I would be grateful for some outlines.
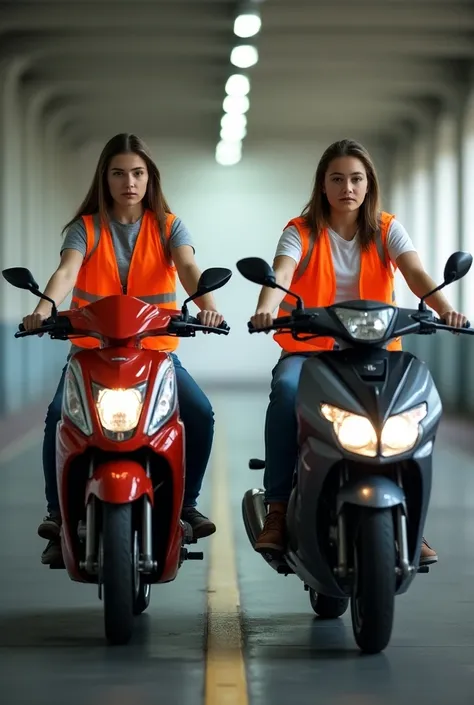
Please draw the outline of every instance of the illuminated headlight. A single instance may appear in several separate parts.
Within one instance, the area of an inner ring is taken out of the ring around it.
[[[340,445],[346,450],[353,453],[370,457],[376,457],[378,441],[376,430],[369,419],[327,404],[322,404],[320,408],[323,416],[332,424]],[[419,437],[421,420],[427,415],[427,405],[424,403],[418,406],[389,418],[384,425],[381,435],[381,453],[385,458],[401,454],[413,448]]]
[[[92,425],[90,419],[81,371],[78,364],[72,361],[67,368],[63,399],[63,414],[83,433],[87,436],[92,435]]]
[[[414,447],[419,437],[420,431],[420,422],[424,419],[427,414],[427,406],[424,402],[423,404],[389,418],[384,425],[381,436],[381,452],[384,457],[394,456],[407,451]]]
[[[377,436],[374,427],[368,418],[354,414],[330,405],[321,404],[321,413],[328,421],[332,422],[334,430],[339,442],[344,449],[353,453],[371,457],[375,457],[377,453]]]
[[[176,390],[174,364],[169,361],[162,364],[159,370],[155,384],[155,393],[150,405],[151,412],[147,421],[147,435],[151,436],[155,434],[159,429],[172,414],[176,405]]]
[[[394,315],[395,309],[386,307],[382,309],[370,311],[361,311],[343,308],[335,308],[334,311],[338,318],[352,338],[363,341],[377,341],[383,339]]]
[[[120,436],[120,440],[124,440],[132,435],[139,422],[147,387],[146,382],[135,387],[124,389],[118,388],[110,389],[94,384],[96,406],[100,421],[107,436],[112,437]]]

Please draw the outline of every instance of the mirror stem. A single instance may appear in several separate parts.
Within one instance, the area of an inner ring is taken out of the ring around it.
[[[276,283],[274,283],[273,288],[277,288],[296,299],[296,309],[299,310],[303,310],[303,302],[301,298],[301,297],[286,289],[280,285]]]
[[[52,306],[51,314],[52,318],[56,319],[58,315],[58,313],[56,305],[54,300],[42,293],[38,291],[33,290],[32,293],[36,295],[40,299],[48,301]]]
[[[426,307],[425,300],[442,289],[447,285],[444,281],[443,283],[438,286],[434,289],[426,294],[422,297],[421,298],[418,308],[419,311],[426,311]]]

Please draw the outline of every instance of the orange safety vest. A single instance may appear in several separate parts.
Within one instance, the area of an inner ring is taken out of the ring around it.
[[[176,309],[176,269],[167,252],[171,228],[176,216],[167,213],[165,234],[161,234],[154,212],[145,210],[130,264],[127,282],[126,294],[163,309]],[[107,296],[125,294],[121,282],[111,235],[107,226],[100,223],[99,214],[82,216],[87,236],[87,247],[86,254],[73,291],[71,309],[80,308]],[[178,347],[178,338],[171,336],[148,337],[142,340],[142,348],[171,352]],[[100,342],[92,337],[72,338],[73,345],[84,348],[100,348]]]
[[[289,222],[286,227],[295,226],[300,234],[302,245],[302,258],[295,271],[290,288],[292,292],[299,295],[303,300],[305,308],[327,307],[334,303],[336,291],[336,280],[329,236],[327,229],[323,230],[317,239],[303,217],[297,217]],[[394,283],[394,275],[386,247],[387,236],[390,225],[395,216],[382,212],[379,217],[379,227],[374,241],[367,250],[361,250],[361,262],[359,280],[360,299],[379,301],[396,306]],[[273,337],[286,353],[302,353],[334,349],[335,338],[323,337],[315,338],[309,342],[296,341],[290,333],[277,333]],[[295,298],[286,295],[280,306],[278,316],[284,316],[295,309]],[[401,340],[398,338],[391,341],[387,347],[388,350],[402,350]]]

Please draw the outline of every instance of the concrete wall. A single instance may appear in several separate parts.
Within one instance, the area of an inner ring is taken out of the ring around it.
[[[474,252],[474,231],[472,221],[471,205],[474,192],[474,81],[469,91],[438,115],[432,118],[428,117],[425,124],[398,147],[394,156],[392,176],[391,207],[409,230],[427,268],[436,281],[441,282],[445,263],[450,254],[459,249]],[[424,359],[430,365],[446,407],[472,413],[474,406],[472,391],[474,387],[474,371],[469,363],[472,358],[472,338],[439,333],[435,336],[425,337],[416,336],[406,340],[405,346]],[[453,306],[467,315],[474,327],[474,267],[465,278],[446,289],[445,294]],[[402,305],[416,304],[416,298],[400,282],[399,289],[399,300]]]
[[[62,126],[61,115],[54,117],[47,113],[48,95],[29,95],[23,90],[19,81],[21,66],[18,62],[0,64],[0,267],[28,266],[40,285],[44,287],[58,259],[59,237],[60,230],[70,212],[77,170],[77,158],[58,137]],[[17,410],[49,389],[58,375],[59,365],[66,354],[67,344],[43,338],[14,339],[13,335],[23,316],[32,311],[36,304],[33,296],[11,287],[1,278],[0,283],[0,412]]]

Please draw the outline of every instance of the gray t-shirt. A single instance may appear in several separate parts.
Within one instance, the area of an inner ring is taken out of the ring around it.
[[[124,224],[110,220],[110,230],[122,286],[126,286],[130,264],[142,221],[141,218],[133,224]],[[67,249],[73,249],[79,251],[85,256],[87,249],[87,237],[83,220],[80,218],[71,225],[66,234],[61,249],[61,253]],[[173,223],[171,230],[169,243],[171,248],[187,245],[194,247],[190,233],[180,219],[176,218]]]
[[[124,224],[111,220],[110,228],[115,255],[118,266],[122,287],[126,287],[131,260],[141,225],[141,217],[137,222],[130,224]],[[73,249],[79,251],[85,256],[87,249],[87,236],[83,220],[81,218],[72,223],[65,236],[61,249],[61,253],[67,249]],[[190,233],[180,219],[176,217],[172,225],[169,242],[170,248],[174,248],[189,244],[195,250]],[[72,345],[70,354],[73,355],[82,349]]]

